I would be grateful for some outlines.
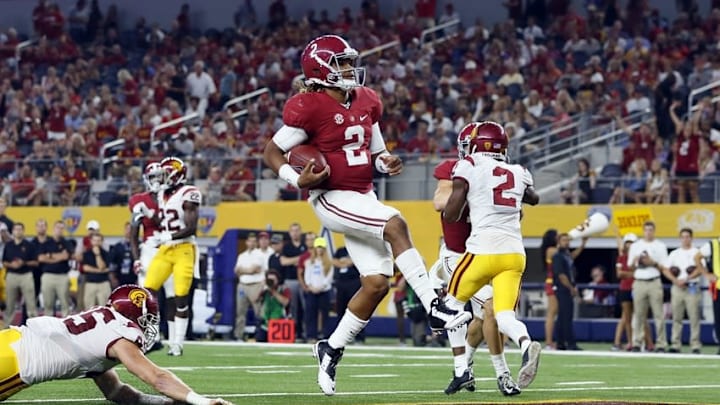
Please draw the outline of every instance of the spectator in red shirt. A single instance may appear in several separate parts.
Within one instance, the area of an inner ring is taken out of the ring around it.
[[[606,299],[612,291],[603,289],[587,289],[582,292],[583,301],[587,303],[600,304],[606,304]],[[592,268],[591,273],[591,277],[592,281],[588,285],[595,286],[609,285],[605,277],[605,269],[599,265]]]
[[[65,139],[66,137],[66,130],[65,117],[68,111],[60,100],[53,100],[47,119],[47,127],[48,131],[47,135],[49,141]]]
[[[15,28],[10,27],[7,31],[7,38],[4,43],[0,46],[0,58],[6,59],[15,57],[16,47],[20,42]]]
[[[100,121],[97,127],[96,134],[98,141],[104,143],[115,139],[118,135],[118,131],[112,119],[112,115],[108,110],[101,115]]]
[[[144,153],[140,146],[139,140],[136,137],[130,140],[126,139],[125,146],[122,150],[118,152],[118,156],[123,164],[127,167],[139,164],[141,163],[137,160],[144,155]]]
[[[63,192],[61,199],[64,206],[74,206],[85,205],[87,199],[90,186],[87,174],[84,170],[77,168],[76,163],[71,159],[66,159],[66,169],[62,177]]]
[[[415,7],[416,15],[423,29],[424,28],[431,27],[435,25],[436,6],[437,0],[416,0]]]
[[[120,69],[117,74],[117,78],[121,88],[121,93],[124,97],[125,104],[132,107],[136,107],[140,105],[140,97],[138,89],[138,85],[130,73],[127,69]]]
[[[669,110],[671,119],[674,123],[677,136],[672,146],[673,156],[673,164],[671,170],[671,176],[676,179],[677,189],[677,199],[678,203],[685,203],[689,192],[691,203],[699,203],[699,197],[698,183],[699,169],[700,135],[696,132],[697,120],[697,115],[688,121],[684,122],[677,117],[676,110],[680,105],[679,101],[674,101],[671,105]]]
[[[416,154],[427,155],[430,151],[429,137],[428,130],[428,123],[424,120],[418,120],[416,124],[416,128],[417,128],[415,136],[413,137],[406,143],[405,148],[406,152]]]
[[[50,4],[43,16],[43,20],[40,29],[41,34],[51,40],[57,39],[63,34],[64,18],[57,4]]]
[[[24,163],[17,172],[15,178],[10,183],[11,192],[13,205],[20,205],[24,206],[29,205],[40,205],[42,202],[42,194],[39,189],[36,189],[35,177],[29,164]]]
[[[33,26],[36,33],[40,36],[44,35],[43,26],[45,22],[46,15],[48,12],[48,0],[39,0],[37,6],[33,10],[32,14]]]
[[[242,158],[236,157],[234,160],[225,177],[223,192],[223,200],[236,201],[256,201],[255,190],[255,177],[250,169],[245,167],[245,163]]]

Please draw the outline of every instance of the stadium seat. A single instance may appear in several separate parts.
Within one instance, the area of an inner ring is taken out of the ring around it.
[[[622,177],[624,173],[620,164],[610,163],[604,165],[600,173],[601,177],[611,178],[615,178]]]

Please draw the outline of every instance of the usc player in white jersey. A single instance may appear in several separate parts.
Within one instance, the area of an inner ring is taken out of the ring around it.
[[[468,360],[470,375],[473,375],[474,354],[482,341],[486,341],[492,364],[496,374],[498,388],[506,396],[518,395],[520,391],[510,374],[504,355],[504,345],[498,330],[493,308],[493,290],[491,285],[487,284],[472,296],[470,302],[472,307],[473,319],[467,327],[466,348],[466,355]],[[441,287],[449,282],[457,263],[466,250],[466,242],[471,233],[470,215],[469,207],[465,206],[459,221],[449,221],[441,217],[441,221],[443,240],[440,250],[439,258],[430,270],[431,277],[435,276]],[[452,173],[455,165],[469,154],[470,140],[473,126],[466,126],[459,134],[457,139],[458,159],[452,159],[444,160],[435,167],[433,175],[438,181],[433,200],[433,204],[436,211],[442,212],[445,208],[453,188]],[[476,390],[473,383],[464,388],[470,391]],[[447,394],[455,393],[451,389]]]
[[[152,344],[158,331],[158,304],[154,296],[146,289],[136,285],[123,285],[115,289],[111,294],[106,305],[63,318],[45,316],[30,318],[25,326],[15,327],[0,331],[0,402],[29,386],[52,380],[86,378],[92,378],[107,399],[120,404],[170,405],[177,402],[201,405],[227,405],[231,403],[221,399],[209,399],[194,392],[171,372],[155,365],[144,354]],[[121,363],[140,379],[166,396],[145,394],[122,382],[112,367]]]
[[[158,161],[147,164],[143,174],[143,181],[145,185],[146,191],[132,195],[129,200],[128,206],[131,213],[130,247],[134,270],[138,277],[138,285],[143,285],[150,264],[159,248],[147,240],[160,230],[159,208],[157,197],[163,184],[163,176],[164,172]],[[169,276],[163,285],[165,296],[165,313],[167,317],[168,330],[174,330],[174,322],[175,310],[173,277]],[[160,341],[160,334],[157,335],[157,343],[153,346],[153,350],[158,350],[163,347]],[[142,243],[140,243],[140,229],[142,229]]]
[[[470,209],[471,233],[466,242],[466,251],[457,264],[448,286],[448,295],[445,300],[447,306],[454,309],[463,308],[466,302],[484,285],[491,283],[493,288],[494,312],[500,332],[506,335],[522,349],[522,363],[518,376],[518,385],[521,389],[526,387],[535,379],[542,345],[531,340],[524,324],[515,318],[515,307],[526,262],[525,250],[522,241],[520,221],[522,203],[536,204],[540,201],[533,188],[533,177],[523,166],[507,163],[507,152],[508,138],[502,126],[494,122],[475,122],[467,125],[460,133],[466,132],[469,137],[468,156],[458,162],[453,171],[453,189],[443,212],[444,220],[459,221],[467,203]],[[472,384],[474,380],[468,367],[465,349],[466,324],[448,332],[454,356],[455,374],[445,393],[453,393]]]
[[[196,237],[199,208],[202,201],[202,194],[195,186],[185,185],[187,170],[183,161],[175,157],[168,157],[159,162],[164,174],[164,184],[157,196],[161,220],[160,232],[155,233],[147,242],[159,247],[149,266],[144,286],[154,292],[159,290],[171,274],[174,279],[173,287],[175,296],[176,311],[174,319],[174,328],[169,328],[170,349],[168,355],[181,356],[188,324],[189,308],[188,297],[193,279],[198,269],[198,252]]]

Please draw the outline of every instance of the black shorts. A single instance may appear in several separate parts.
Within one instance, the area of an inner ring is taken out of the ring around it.
[[[620,302],[624,302],[628,301],[632,302],[632,291],[630,290],[619,290],[618,293],[618,301]]]
[[[697,181],[697,177],[699,176],[699,172],[695,171],[688,172],[684,171],[676,171],[675,176],[677,178],[680,180],[688,180],[692,181],[693,180]]]

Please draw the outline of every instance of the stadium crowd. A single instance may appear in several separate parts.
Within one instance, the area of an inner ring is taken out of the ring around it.
[[[0,114],[4,119],[0,139],[0,170],[4,195],[12,205],[84,205],[97,201],[102,205],[122,204],[141,187],[141,167],[145,161],[175,154],[191,162],[191,178],[205,182],[209,202],[256,199],[255,180],[271,176],[259,157],[265,143],[281,125],[282,104],[293,92],[293,79],[299,74],[298,55],[307,40],[327,31],[344,35],[356,48],[367,50],[398,39],[400,44],[362,58],[367,74],[366,84],[381,93],[384,103],[383,131],[389,148],[408,154],[408,159],[431,160],[455,154],[455,133],[468,121],[488,119],[502,122],[514,143],[534,132],[549,133],[541,143],[571,136],[583,127],[557,131],[573,121],[584,119],[585,127],[615,121],[624,128],[631,113],[654,110],[655,121],[632,131],[618,166],[596,174],[591,167],[580,168],[575,182],[562,193],[566,202],[669,202],[672,189],[678,201],[698,201],[697,178],[717,172],[720,119],[718,105],[705,96],[686,127],[682,122],[688,91],[720,79],[720,59],[714,51],[720,38],[720,9],[701,17],[695,1],[681,2],[676,19],[668,21],[641,1],[631,1],[622,9],[617,1],[590,1],[586,10],[576,10],[566,1],[507,2],[509,19],[487,28],[480,18],[470,27],[453,26],[435,33],[438,41],[423,41],[423,28],[459,18],[452,2],[418,0],[414,7],[383,16],[376,0],[364,0],[359,10],[344,9],[337,17],[310,9],[305,16],[289,16],[282,0],[271,2],[267,25],[258,24],[260,10],[250,1],[242,2],[234,16],[235,27],[198,31],[186,3],[169,28],[147,20],[120,21],[116,4],[102,11],[96,1],[79,0],[68,11],[47,0],[40,0],[32,13],[34,32],[19,33],[9,26],[0,37]],[[270,91],[248,102],[224,108],[231,99],[266,86]],[[154,132],[153,127],[195,112],[200,118]],[[611,192],[594,191],[601,176],[626,179],[611,184]],[[278,198],[297,198],[299,193],[283,189]],[[35,42],[18,50],[18,44],[29,37]],[[539,146],[530,143],[517,159]],[[91,186],[95,180],[104,180],[102,190]],[[685,130],[690,147],[681,147]],[[689,159],[677,158],[689,148]]]

